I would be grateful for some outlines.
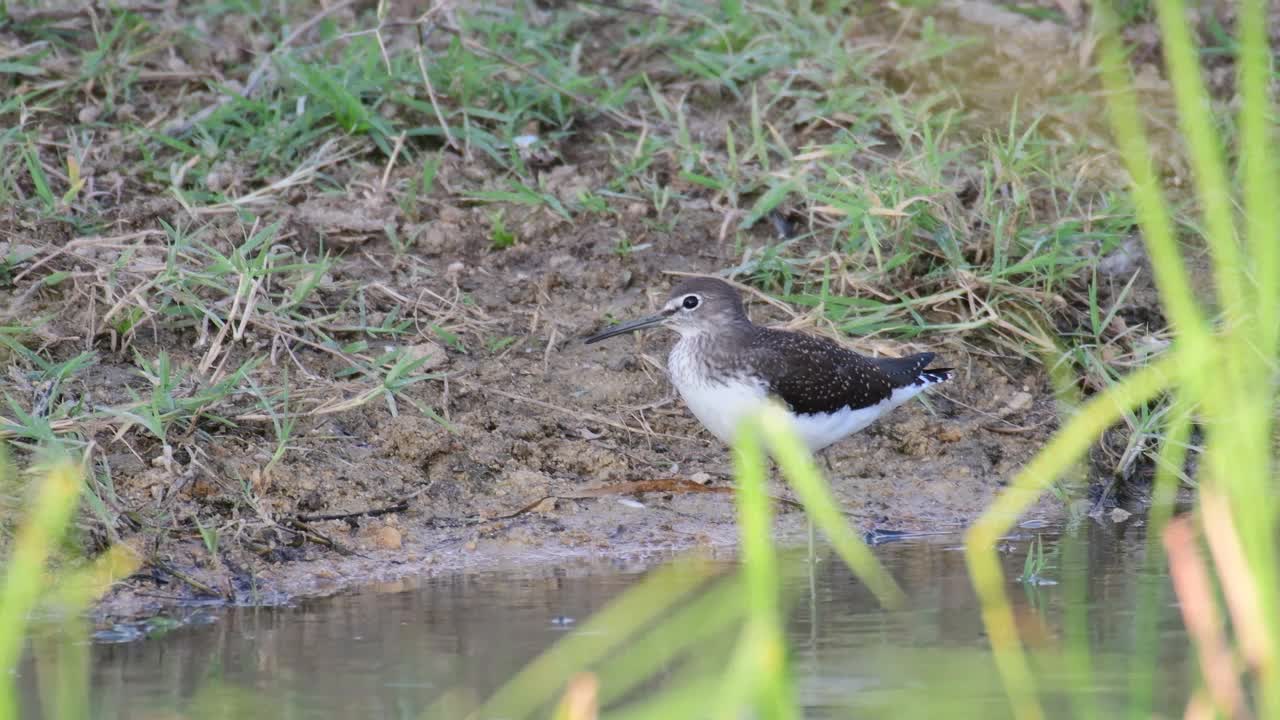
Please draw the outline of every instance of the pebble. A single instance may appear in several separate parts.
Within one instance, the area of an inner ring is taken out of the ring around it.
[[[1033,398],[1031,394],[1027,392],[1016,392],[1010,399],[1006,407],[1007,411],[1011,413],[1019,411],[1029,407],[1032,404]]]
[[[424,342],[409,346],[405,350],[407,355],[415,360],[424,359],[423,363],[417,370],[427,371],[441,367],[448,363],[448,357],[443,347],[433,342]]]
[[[469,219],[469,214],[465,211],[453,206],[444,206],[439,209],[439,218],[444,222],[455,225],[461,225],[466,223]]]
[[[964,435],[959,428],[953,427],[947,427],[938,431],[936,437],[943,442],[956,442],[962,439]]]
[[[401,549],[403,541],[401,532],[396,528],[389,526],[382,526],[375,534],[374,539],[376,546],[382,549],[393,550]]]

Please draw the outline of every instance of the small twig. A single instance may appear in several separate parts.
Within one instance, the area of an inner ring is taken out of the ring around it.
[[[355,154],[352,147],[333,149],[338,143],[331,138],[323,144],[297,168],[287,176],[237,198],[213,205],[196,208],[187,205],[180,194],[176,197],[192,215],[222,214],[235,212],[240,208],[266,201],[271,195],[295,186],[311,182],[321,169],[346,161]]]
[[[78,237],[60,246],[51,244],[46,248],[51,251],[49,255],[34,263],[13,278],[12,284],[16,285],[22,281],[25,277],[59,256],[81,247],[99,247],[103,246],[116,247],[115,243],[121,243],[131,240],[145,239],[151,236],[164,236],[163,230],[143,230],[136,232],[110,237],[94,236]],[[133,245],[118,247],[134,247]]]
[[[380,192],[385,194],[390,175],[394,167],[395,162],[402,150],[407,136],[403,131],[396,137],[392,152],[387,162],[380,180]]]
[[[293,519],[280,526],[285,529],[302,535],[305,539],[328,548],[344,556],[354,556],[367,557],[326,536],[307,525],[304,521]]]
[[[68,418],[57,420],[48,423],[50,430],[55,433],[64,432],[69,432],[81,428],[84,424],[77,420]],[[0,429],[0,439],[6,440],[21,437],[21,432],[12,430]],[[0,416],[0,426],[21,427],[21,424],[17,421],[4,416]]]
[[[360,407],[383,394],[386,390],[381,387],[373,387],[366,390],[353,398],[339,401],[330,401],[309,410],[289,413],[278,413],[274,414],[260,413],[247,413],[234,416],[234,420],[242,422],[259,422],[284,419],[316,417],[344,412]]]
[[[991,424],[981,426],[983,430],[999,434],[1012,435],[1022,435],[1032,433],[1040,430],[1050,423],[1048,420],[1033,425],[1023,426],[1014,426],[1011,424],[1007,427]]]
[[[181,596],[161,593],[143,592],[135,592],[132,594],[139,597],[159,599],[174,602],[188,601],[189,598]]]
[[[410,298],[379,282],[368,284],[367,289],[379,291],[402,306],[424,311],[432,315],[434,324],[442,326],[456,318],[456,322],[461,325],[491,325],[495,322],[490,320],[479,307],[464,304],[457,298],[452,299],[446,298],[428,288],[421,288],[417,298]],[[440,310],[419,299],[425,295],[432,297],[445,307]]]
[[[426,23],[419,23],[417,63],[426,88],[431,105],[442,130],[446,145],[457,150],[460,146],[453,137],[439,104],[433,84],[430,79],[425,60],[426,50]]]
[[[402,512],[409,508],[409,503],[407,499],[402,499],[392,505],[378,508],[372,508],[354,512],[338,513],[318,515],[298,515],[294,519],[306,523],[339,520],[343,520],[360,517],[373,517]]]
[[[243,297],[242,288],[247,276],[241,275],[240,284],[233,298],[232,305],[211,344],[197,367],[197,374],[202,377],[206,376],[221,352],[226,335],[231,328]]]
[[[171,565],[163,561],[156,559],[147,561],[153,568],[169,575],[200,592],[210,596],[229,599],[227,594],[219,591],[204,583],[178,570]]]
[[[676,478],[661,478],[663,479],[626,481],[609,485],[587,488],[574,493],[545,495],[512,511],[500,515],[463,518],[463,524],[472,524],[513,519],[528,513],[549,500],[579,500],[598,499],[610,496],[638,495],[651,493],[674,494],[718,494],[733,495],[736,491],[731,487],[702,485],[691,480]],[[792,509],[803,509],[803,505],[793,500],[778,496],[771,496],[772,501]]]

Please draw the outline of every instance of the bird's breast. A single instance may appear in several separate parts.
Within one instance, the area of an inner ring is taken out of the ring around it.
[[[725,443],[731,443],[739,422],[767,399],[767,393],[763,384],[757,380],[746,376],[736,369],[722,368],[720,372],[708,361],[709,355],[699,345],[697,338],[682,338],[673,349],[668,360],[668,369],[673,384],[692,413],[712,434]]]

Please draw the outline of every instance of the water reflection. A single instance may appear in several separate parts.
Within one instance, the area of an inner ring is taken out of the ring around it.
[[[478,697],[492,691],[546,646],[576,626],[639,578],[643,568],[602,561],[558,567],[469,574],[372,587],[342,596],[274,609],[191,610],[205,619],[156,638],[126,643],[98,644],[92,648],[92,715],[102,718],[247,715],[263,712],[309,717],[415,717],[448,689],[465,688]],[[893,715],[907,703],[917,710],[934,702],[951,717],[1007,714],[957,536],[902,540],[875,551],[910,596],[910,609],[894,613],[880,611],[871,595],[833,557],[820,560],[810,575],[804,555],[788,557],[797,567],[791,632],[802,697],[814,716]],[[1125,699],[1144,549],[1141,526],[1087,523],[1087,541],[1073,560],[1053,535],[1046,534],[1051,576],[1066,578],[1074,562],[1088,580],[1083,590],[1069,582],[1022,589],[1011,579],[1014,603],[1033,649],[1044,649],[1041,671],[1062,686],[1088,682],[1103,710]],[[1062,646],[1064,614],[1072,597],[1084,597],[1094,676],[1083,678],[1054,663]],[[1175,680],[1188,676],[1176,611],[1167,599],[1159,604],[1161,634],[1179,636],[1167,644],[1161,670]],[[1034,530],[1006,542],[1005,571],[1016,580]],[[1176,682],[1157,685],[1165,710],[1176,710],[1185,699]],[[26,697],[34,701],[40,678],[36,664],[28,664],[21,675]],[[37,717],[37,702],[26,703],[29,717]]]

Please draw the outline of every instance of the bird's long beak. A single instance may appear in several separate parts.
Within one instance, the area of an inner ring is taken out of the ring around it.
[[[585,344],[590,344],[619,335],[636,331],[661,324],[668,319],[669,314],[660,313],[651,316],[619,324],[609,328],[585,340]]]

